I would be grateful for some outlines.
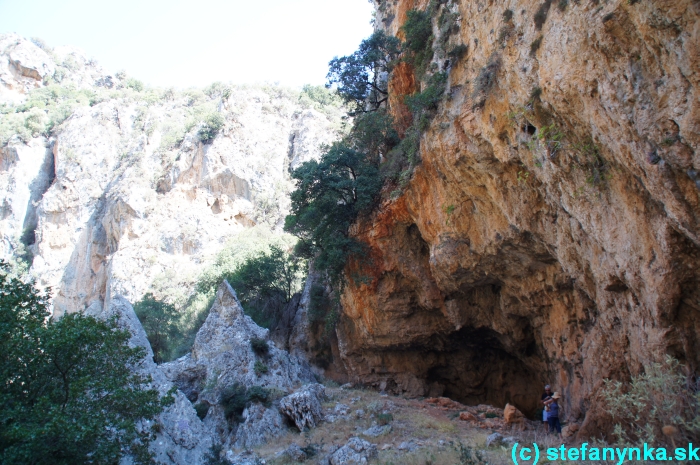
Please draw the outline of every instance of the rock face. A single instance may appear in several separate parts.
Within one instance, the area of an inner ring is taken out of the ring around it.
[[[325,388],[320,384],[315,383],[304,387],[305,388],[281,399],[280,404],[280,411],[290,418],[301,432],[315,427],[323,418],[321,402],[325,396]]]
[[[106,295],[121,295],[134,302],[152,290],[162,299],[189,292],[193,282],[231,236],[257,224],[278,231],[289,208],[290,168],[319,155],[320,145],[332,142],[337,136],[343,111],[340,104],[323,106],[296,90],[264,86],[212,87],[205,92],[197,90],[182,92],[148,89],[125,75],[109,75],[78,51],[68,48],[44,49],[14,34],[0,36],[0,101],[17,110],[7,115],[8,125],[0,124],[0,160],[0,256],[21,255],[32,257],[32,271],[42,285],[53,287],[55,315],[104,305]],[[199,134],[208,115],[218,116],[221,126],[212,139],[203,141]],[[48,120],[55,121],[48,138],[40,136]],[[40,95],[40,104],[31,98],[49,84],[53,92]],[[71,96],[55,102],[46,95]],[[23,112],[20,101],[32,108]]]
[[[258,356],[251,347],[251,338],[268,339],[268,330],[258,326],[244,313],[232,288],[225,280],[217,291],[215,302],[204,324],[197,334],[191,354],[160,366],[166,377],[178,387],[194,404],[205,404],[210,406],[203,423],[215,432],[221,443],[227,447],[246,448],[260,445],[283,433],[286,427],[277,405],[264,406],[258,403],[250,404],[243,413],[244,422],[238,428],[227,421],[221,401],[223,391],[236,385],[246,389],[256,387],[289,393],[315,379],[304,361],[281,350],[270,342],[268,354]],[[268,369],[267,373],[257,374],[255,369],[256,363],[264,363]]]
[[[347,273],[373,277],[372,282],[349,283],[342,298],[344,312],[338,330],[341,359],[353,379],[399,392],[425,396],[432,390],[466,403],[510,404],[533,416],[543,384],[550,383],[563,394],[563,412],[569,420],[584,421],[580,433],[590,434],[601,415],[594,397],[605,378],[623,379],[640,371],[645,363],[665,351],[686,363],[690,374],[700,370],[700,191],[696,183],[700,164],[700,28],[698,3],[690,0],[635,2],[553,2],[451,0],[439,7],[452,13],[448,46],[465,45],[468,51],[454,63],[436,52],[434,68],[448,72],[448,87],[437,116],[421,139],[421,163],[399,198],[384,200],[373,216],[356,225],[355,235],[370,246],[375,267]],[[426,8],[428,1],[379,1],[377,24],[396,35],[410,8]],[[434,34],[442,34],[434,20]]]
[[[151,449],[154,453],[157,461],[175,465],[198,465],[204,463],[204,458],[212,446],[212,436],[209,430],[198,417],[192,405],[181,391],[177,391],[175,395],[175,402],[164,410],[156,419],[160,427],[156,437],[151,444]],[[174,385],[167,380],[163,373],[153,361],[153,354],[145,332],[140,323],[129,302],[121,297],[116,297],[108,301],[106,309],[95,316],[108,319],[113,316],[118,316],[119,324],[132,333],[130,345],[143,347],[146,351],[146,357],[138,368],[139,373],[152,377],[152,387],[158,390],[161,395],[165,395]]]

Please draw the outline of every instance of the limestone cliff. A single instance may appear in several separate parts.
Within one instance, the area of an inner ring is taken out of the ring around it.
[[[333,141],[340,129],[343,112],[340,102],[322,104],[300,91],[273,86],[229,86],[218,83],[203,90],[151,89],[123,73],[107,74],[93,61],[74,49],[48,47],[13,34],[0,36],[0,226],[1,256],[21,254],[32,259],[32,271],[43,284],[53,287],[55,314],[102,306],[108,296],[121,295],[134,303],[158,281],[186,295],[204,266],[223,248],[229,237],[258,223],[278,231],[289,208],[288,194],[292,187],[288,170],[319,155],[320,145]]]
[[[600,417],[595,396],[605,378],[625,379],[660,353],[668,353],[687,364],[689,377],[700,371],[700,166],[700,4],[692,0],[531,2],[524,1],[450,0],[437,2],[443,21],[433,20],[434,41],[466,52],[457,60],[436,49],[432,68],[448,72],[447,90],[438,114],[420,140],[422,161],[398,199],[387,195],[372,217],[356,223],[353,234],[370,245],[375,265],[358,271],[372,279],[349,283],[342,297],[344,312],[338,331],[341,360],[352,378],[384,389],[420,395],[443,394],[466,403],[514,404],[532,415],[543,383],[549,382],[564,395],[564,410],[569,420],[583,422],[582,434],[594,433]],[[426,9],[428,1],[383,0],[378,3],[377,26],[397,35],[409,9]],[[392,88],[405,93],[413,91],[411,70],[401,66],[393,75]],[[401,98],[394,93],[392,110],[401,117]]]

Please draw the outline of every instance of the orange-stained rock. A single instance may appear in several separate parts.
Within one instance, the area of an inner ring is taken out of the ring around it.
[[[465,411],[460,413],[459,419],[463,421],[475,421],[473,422],[479,421],[477,417],[470,413]]]
[[[510,404],[506,404],[504,411],[504,419],[506,424],[522,423],[524,416],[517,408]]]
[[[421,163],[397,200],[386,195],[374,214],[357,222],[351,233],[368,245],[375,265],[363,270],[372,282],[350,282],[342,294],[343,313],[337,330],[341,360],[353,379],[387,387],[387,391],[422,396],[439,387],[445,396],[466,404],[511,404],[532,418],[537,410],[543,385],[549,383],[562,393],[563,419],[581,423],[580,435],[597,435],[611,424],[595,395],[605,378],[626,379],[666,352],[688,363],[688,372],[700,372],[700,193],[696,183],[700,169],[700,26],[698,2],[690,0],[571,2],[563,13],[553,5],[541,30],[536,29],[533,18],[541,3],[516,0],[506,5],[515,13],[505,31],[505,3],[456,0],[453,4],[459,28],[447,45],[466,44],[469,51],[446,69],[445,56],[437,49],[434,65],[449,72],[448,92],[421,143]],[[399,0],[395,3],[384,2],[376,24],[395,34],[414,1]],[[494,64],[493,86],[485,91],[475,88],[489,63]],[[561,149],[548,139],[544,127],[561,132]],[[359,264],[351,264],[348,271],[359,271]],[[538,50],[531,45],[541,38]]]

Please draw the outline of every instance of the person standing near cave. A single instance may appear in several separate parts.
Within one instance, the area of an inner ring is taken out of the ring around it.
[[[558,400],[561,398],[559,393],[555,392],[549,400],[545,401],[545,405],[549,407],[549,411],[547,413],[547,419],[549,426],[549,432],[553,433],[556,432],[560,440],[564,441],[563,440],[561,432],[561,426],[559,418],[560,409],[559,407]]]
[[[548,412],[548,408],[546,402],[551,399],[552,394],[551,387],[548,383],[544,388],[545,390],[541,397],[541,403],[543,406],[543,422],[545,426],[546,433],[549,433]]]

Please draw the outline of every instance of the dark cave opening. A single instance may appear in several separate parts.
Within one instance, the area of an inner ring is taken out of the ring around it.
[[[464,328],[449,336],[447,345],[437,358],[440,361],[428,370],[426,381],[429,385],[436,383],[444,388],[443,395],[467,405],[488,404],[503,408],[507,402],[513,404],[528,417],[534,418],[539,407],[539,399],[542,389],[542,380],[534,366],[539,365],[536,358],[537,348],[534,339],[518,345],[517,352],[506,350],[499,334],[488,328]]]

